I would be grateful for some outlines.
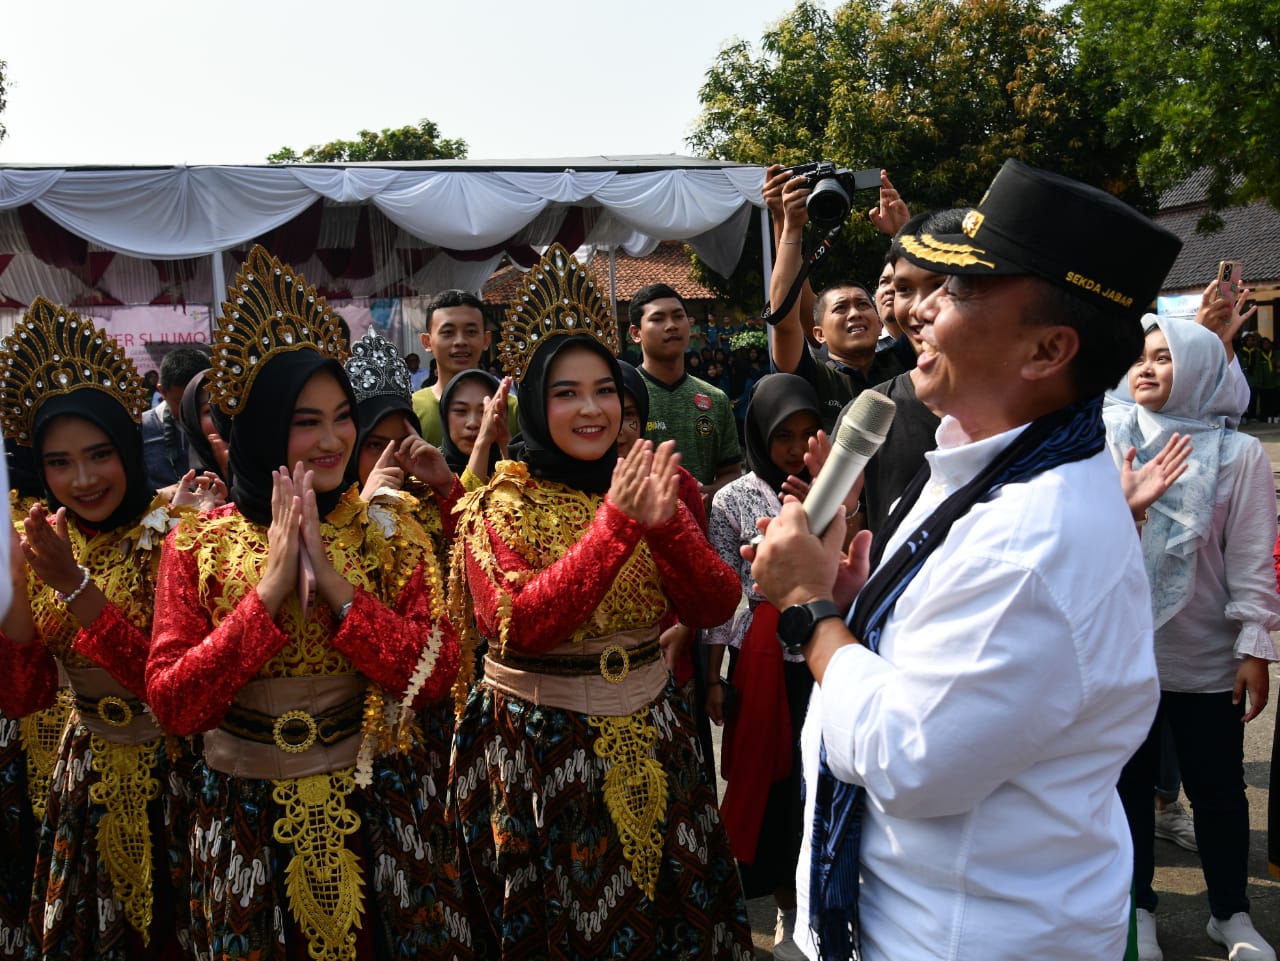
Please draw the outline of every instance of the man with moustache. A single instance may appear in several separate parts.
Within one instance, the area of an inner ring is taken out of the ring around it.
[[[1036,958],[1041,961],[1123,957],[1127,938],[1133,848],[1116,788],[1120,770],[1149,731],[1158,697],[1147,583],[1134,523],[1105,443],[1101,399],[1135,360],[1142,344],[1141,313],[1156,296],[1181,241],[1110,195],[1066,178],[1009,160],[956,233],[900,233],[902,257],[948,278],[918,308],[923,346],[914,380],[919,399],[943,414],[937,446],[875,539],[860,533],[844,555],[840,522],[815,537],[799,504],[792,501],[768,524],[751,572],[780,612],[779,640],[804,656],[817,682],[802,736],[807,826],[797,879],[801,918],[795,939],[813,960],[886,959]]]

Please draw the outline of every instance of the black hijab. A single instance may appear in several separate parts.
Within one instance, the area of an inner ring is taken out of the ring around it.
[[[45,480],[41,452],[45,432],[54,419],[60,416],[75,416],[92,423],[106,434],[120,457],[126,475],[126,491],[121,503],[110,516],[92,526],[97,531],[110,531],[138,518],[155,498],[156,490],[148,480],[143,457],[140,425],[132,419],[125,407],[109,393],[92,388],[85,388],[52,397],[41,403],[34,416],[32,433],[35,468],[39,475],[50,511],[64,506],[54,497]],[[68,513],[75,515],[69,506]]]
[[[378,394],[366,398],[358,403],[358,429],[353,458],[358,460],[358,456],[369,436],[384,418],[397,413],[403,416],[415,433],[421,434],[419,421],[408,398],[393,394]]]
[[[520,404],[518,417],[524,444],[524,457],[534,477],[565,484],[589,493],[603,494],[609,490],[617,458],[616,445],[611,445],[601,458],[592,462],[585,462],[571,457],[560,450],[551,439],[546,416],[548,373],[554,359],[568,347],[583,347],[589,349],[606,361],[620,394],[623,387],[619,362],[604,345],[588,335],[562,335],[544,341],[529,361],[527,372],[521,385],[521,394],[527,401]]]
[[[19,498],[39,498],[44,496],[44,484],[40,473],[37,468],[34,453],[31,447],[18,444],[15,439],[5,436],[4,443],[7,471],[10,489],[17,492]]]
[[[468,369],[456,374],[443,391],[439,405],[443,440],[441,449],[447,464],[455,475],[461,476],[468,464],[470,455],[463,453],[457,446],[450,433],[449,426],[448,410],[454,390],[465,380],[478,380],[485,384],[491,397],[498,389],[501,383],[498,378],[486,371],[478,369]],[[488,459],[488,470],[491,475],[501,453],[497,444],[491,444]]]
[[[211,472],[221,477],[222,470],[201,424],[198,397],[209,370],[202,370],[192,377],[184,390],[176,416],[177,423],[188,441],[188,464],[191,469]],[[229,442],[231,431],[231,419],[216,405],[210,404],[210,414],[215,428],[224,442]]]
[[[761,378],[754,387],[747,409],[745,424],[745,458],[749,469],[768,484],[776,492],[780,492],[787,475],[773,463],[769,455],[770,439],[774,431],[789,417],[798,412],[811,412],[821,421],[819,402],[813,386],[806,380],[794,374],[776,373]],[[806,482],[810,480],[810,472],[806,469],[798,476]]]
[[[632,398],[636,405],[639,419],[639,435],[642,439],[646,434],[650,404],[650,400],[646,383],[643,377],[635,366],[623,361],[619,361],[624,391]]]
[[[310,347],[279,353],[268,359],[255,378],[243,407],[233,420],[229,461],[232,476],[231,499],[245,517],[257,524],[270,525],[271,518],[272,471],[286,465],[292,412],[298,396],[313,375],[323,372],[330,373],[349,398],[358,433],[361,420],[358,406],[345,370],[339,362]],[[356,450],[350,452],[343,482],[332,491],[315,491],[319,513],[322,519],[331,512],[347,489],[356,482],[358,470]]]

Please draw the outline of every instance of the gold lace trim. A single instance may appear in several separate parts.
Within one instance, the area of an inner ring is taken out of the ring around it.
[[[273,798],[285,809],[274,825],[273,834],[277,842],[293,845],[294,854],[284,872],[290,911],[308,939],[308,956],[315,961],[356,961],[356,936],[353,929],[360,927],[360,914],[364,912],[363,895],[364,880],[357,856],[345,847],[345,837],[359,830],[360,816],[346,806],[346,798],[355,788],[354,778],[349,770],[273,782]]]
[[[153,914],[152,849],[147,803],[158,796],[160,782],[152,775],[160,743],[158,739],[136,745],[115,744],[91,734],[92,767],[99,775],[99,781],[90,787],[90,801],[106,808],[97,829],[98,852],[128,921],[147,943]]]
[[[68,533],[73,552],[79,563],[87,567],[95,584],[128,622],[143,630],[148,630],[151,623],[162,541],[174,519],[185,511],[178,509],[170,512],[167,499],[158,494],[135,525],[87,536],[75,523],[68,524]],[[71,645],[81,626],[59,601],[28,567],[28,586],[34,620],[42,640],[54,655],[72,667],[98,665],[74,652]]]
[[[530,479],[526,464],[503,460],[497,466],[489,486],[463,495],[456,510],[458,520],[449,575],[450,619],[458,630],[463,653],[454,693],[460,709],[473,678],[473,652],[479,643],[470,588],[467,584],[467,553],[497,590],[499,607],[498,646],[505,649],[510,631],[512,608],[510,590],[527,582],[564,556],[590,529],[603,498],[559,483]],[[567,640],[581,642],[584,638],[611,634],[658,622],[669,608],[648,543],[640,540],[599,603]],[[490,543],[490,528],[500,541],[531,565],[529,570],[505,571],[500,565]]]
[[[395,503],[371,509],[352,487],[321,525],[321,534],[334,569],[357,588],[370,593],[387,605],[393,605],[421,561],[429,590],[444,587],[428,537],[410,513],[409,506]],[[268,559],[267,529],[234,512],[214,518],[196,517],[179,525],[175,538],[176,547],[196,555],[200,604],[216,627],[260,581]],[[335,629],[332,613],[321,603],[304,623],[296,596],[287,597],[276,620],[289,642],[261,668],[258,677],[350,674],[354,667],[328,643]]]
[[[595,755],[611,763],[604,784],[605,801],[637,885],[652,901],[655,897],[656,885],[663,858],[663,832],[668,800],[667,775],[661,764],[653,757],[651,749],[659,734],[650,719],[649,708],[624,717],[588,716],[589,723],[600,729],[594,744]]]
[[[43,818],[50,793],[54,766],[57,760],[59,745],[72,708],[72,695],[68,689],[62,688],[57,691],[55,703],[49,707],[20,719],[21,744],[26,758],[27,790],[32,809],[37,819]]]

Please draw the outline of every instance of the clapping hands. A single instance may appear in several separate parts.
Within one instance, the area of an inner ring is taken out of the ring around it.
[[[639,440],[634,445],[626,458],[619,461],[615,468],[608,497],[619,510],[646,528],[659,526],[669,520],[675,513],[679,482],[678,470],[679,460],[674,441],[665,441],[656,448],[651,441]]]

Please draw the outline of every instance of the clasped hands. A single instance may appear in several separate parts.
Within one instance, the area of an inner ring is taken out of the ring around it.
[[[272,519],[268,529],[268,555],[265,569],[256,589],[265,607],[274,618],[288,596],[300,588],[301,555],[305,554],[314,573],[316,590],[332,611],[337,612],[354,599],[355,589],[335,568],[329,558],[320,532],[320,518],[313,482],[313,473],[298,462],[291,473],[284,465],[272,472]],[[299,594],[305,604],[306,589]]]

